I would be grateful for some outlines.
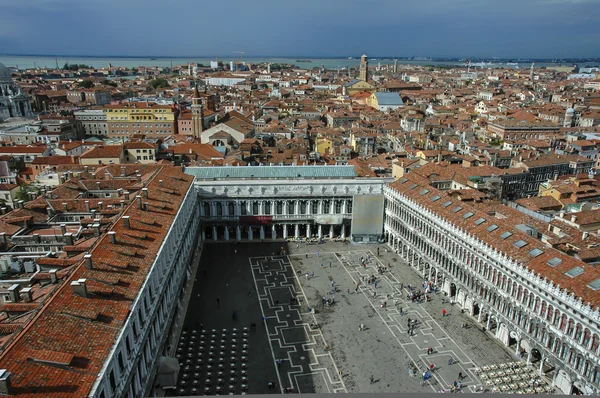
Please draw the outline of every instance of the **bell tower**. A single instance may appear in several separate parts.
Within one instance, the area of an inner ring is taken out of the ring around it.
[[[196,138],[200,138],[203,131],[204,125],[204,107],[196,84],[194,88],[191,108],[192,112],[192,135]]]
[[[365,52],[361,57],[360,66],[360,70],[359,79],[366,82],[368,81],[368,58]]]

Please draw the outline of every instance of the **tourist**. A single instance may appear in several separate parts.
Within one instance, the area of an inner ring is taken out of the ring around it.
[[[445,317],[447,313],[445,309],[442,309],[442,316]]]
[[[309,279],[309,274],[307,271],[305,275],[307,280]]]
[[[217,306],[220,307],[220,299],[218,298],[216,299],[217,303]]]
[[[373,384],[374,382],[374,377],[372,374],[370,377],[370,384]]]
[[[315,274],[313,270],[311,277],[311,279],[314,278]]]

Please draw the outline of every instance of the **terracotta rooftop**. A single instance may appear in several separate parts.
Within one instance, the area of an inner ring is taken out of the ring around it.
[[[139,210],[134,199],[122,214],[130,216],[131,229],[126,228],[120,219],[111,228],[117,235],[117,243],[112,244],[106,234],[89,251],[92,256],[93,269],[88,269],[80,262],[64,282],[37,313],[32,321],[7,347],[0,357],[1,366],[11,372],[12,396],[75,397],[87,396],[130,312],[130,308],[144,282],[169,228],[193,180],[192,176],[184,174],[179,167],[155,166],[156,172],[147,185],[149,192],[149,211]],[[88,298],[73,294],[70,282],[87,278]],[[142,228],[147,237],[142,241],[132,235]],[[116,281],[114,269],[127,267],[129,271],[119,273]],[[136,256],[129,255],[132,249],[141,245],[144,249],[135,249]],[[106,280],[114,281],[112,285],[96,282]]]
[[[600,270],[545,244],[517,228],[513,219],[493,216],[482,210],[480,206],[457,201],[443,192],[431,187],[426,179],[414,173],[410,173],[398,180],[389,184],[389,188],[402,194],[424,207],[437,214],[442,218],[510,258],[521,264],[527,269],[544,278],[574,294],[576,298],[581,298],[584,305],[590,302],[591,308],[600,306],[600,293],[593,290],[587,285],[600,278]],[[579,266],[584,271],[579,275],[572,277],[566,273]],[[490,230],[493,225],[497,227]]]

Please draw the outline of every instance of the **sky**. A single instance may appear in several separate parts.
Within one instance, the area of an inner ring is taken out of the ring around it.
[[[0,0],[0,53],[13,54],[118,56],[185,56],[208,57],[223,55],[231,56],[232,51],[245,51],[245,57],[272,56],[296,56],[315,57],[338,56],[360,56],[365,49],[370,56],[383,56],[539,58],[600,57],[600,0],[301,0],[217,0]]]

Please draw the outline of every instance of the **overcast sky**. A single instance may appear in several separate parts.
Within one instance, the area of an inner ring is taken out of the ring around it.
[[[0,0],[0,53],[66,55],[175,56],[202,56],[229,55],[235,50],[243,50],[246,56],[359,56],[365,48],[370,56],[530,57],[600,57],[600,0],[300,0],[217,0]]]

